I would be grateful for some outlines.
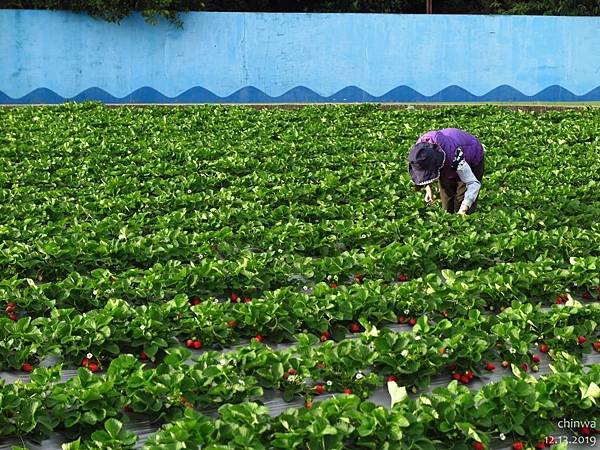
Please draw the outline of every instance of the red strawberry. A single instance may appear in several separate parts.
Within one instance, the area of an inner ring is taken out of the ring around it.
[[[464,375],[463,374],[460,378],[460,382],[463,384],[468,384],[470,380],[470,378],[468,376]]]
[[[520,366],[523,371],[527,372],[528,368],[528,365],[526,363],[522,363]]]
[[[189,348],[193,348],[194,344],[194,340],[190,339],[186,340],[186,346]]]
[[[470,381],[474,376],[474,375],[472,371],[469,370],[465,372],[465,374],[469,379]]]
[[[364,278],[362,275],[358,274],[356,274],[354,278],[356,282],[360,284],[361,283],[363,282]]]
[[[397,377],[395,375],[391,375],[387,377],[387,381],[390,382],[395,382],[397,381]]]
[[[231,320],[227,321],[227,326],[230,328],[235,328],[237,326],[237,322],[234,320]]]
[[[230,299],[232,303],[237,303],[239,300],[239,296],[237,294],[233,293],[230,294]]]
[[[89,360],[86,356],[86,358],[83,358],[81,364],[83,366],[88,366],[89,362]]]
[[[472,448],[475,450],[484,450],[484,444],[480,442],[475,442],[472,444]]]
[[[197,305],[201,303],[201,299],[197,296],[196,296],[192,298],[191,303],[193,305]]]
[[[326,366],[324,362],[317,362],[315,366],[316,368],[320,369],[324,369]]]
[[[317,394],[321,394],[325,392],[326,390],[325,386],[321,384],[317,384],[315,387],[315,392],[316,390]]]
[[[145,361],[149,359],[148,355],[144,352],[142,350],[139,355],[139,356],[142,361]]]
[[[488,362],[485,367],[486,370],[491,371],[495,370],[495,365],[493,363],[489,362]]]
[[[328,338],[324,333],[322,336],[321,334],[320,341],[323,342],[324,342],[328,340]]]
[[[547,353],[549,349],[548,345],[543,343],[539,345],[539,350],[543,353]]]
[[[537,443],[535,448],[538,449],[543,449],[547,446],[546,445],[545,441],[539,441],[541,442]]]
[[[328,330],[324,330],[322,333],[322,335],[328,338],[330,338],[330,332]]]
[[[17,315],[14,313],[9,313],[8,316],[10,320],[17,321]]]
[[[247,297],[243,299],[244,304],[245,303],[248,303],[252,302],[252,298]]]
[[[399,324],[404,324],[406,321],[406,317],[401,315],[399,316],[398,316],[397,320]]]
[[[10,313],[14,312],[15,307],[14,304],[8,304],[5,310],[8,313]]]
[[[401,274],[400,276],[399,274],[398,281],[403,282],[409,281],[408,280],[408,276],[404,274]]]
[[[352,333],[356,333],[360,331],[360,325],[357,323],[352,323],[350,326],[350,330]]]
[[[335,283],[331,283],[330,286],[330,288],[334,289],[338,287],[339,286]]]
[[[591,430],[589,426],[583,426],[580,431],[582,435],[587,436],[589,436],[591,434]]]
[[[313,406],[313,402],[311,401],[306,401],[305,406],[306,408],[310,410]]]
[[[415,318],[411,318],[408,322],[408,323],[410,326],[414,326],[416,324],[417,320]]]
[[[579,336],[578,339],[578,343],[581,344],[585,344],[583,343],[587,342],[587,338],[584,336]]]
[[[442,311],[441,314],[444,318],[448,318],[449,316],[448,312],[446,311]]]
[[[598,352],[600,352],[600,341],[597,341],[593,343],[593,348]]]
[[[93,362],[92,362],[90,363],[89,363],[88,367],[93,373],[97,372],[99,368],[97,363]]]
[[[535,363],[539,363],[540,361],[540,357],[537,355],[533,355],[532,357],[532,361]]]
[[[517,441],[513,443],[513,449],[516,450],[523,450],[524,446],[523,445],[520,441]]]
[[[21,369],[25,372],[31,372],[33,370],[33,366],[30,363],[26,362],[24,364],[23,362]]]
[[[461,375],[458,373],[454,373],[453,375],[452,373],[452,378],[455,380],[460,381],[461,379]]]
[[[348,395],[352,394],[352,390],[348,388],[344,389],[344,394]]]
[[[590,292],[586,291],[585,290],[582,294],[582,299],[587,300],[591,299],[591,295]]]
[[[510,364],[508,361],[504,360],[501,364],[503,368],[507,368],[511,365]]]
[[[296,369],[292,368],[288,369],[288,374],[291,375],[296,375],[297,373]]]
[[[262,335],[258,334],[255,336],[255,340],[258,342],[262,342],[264,338]]]
[[[192,345],[194,349],[198,349],[202,347],[202,344],[200,340],[194,340]]]

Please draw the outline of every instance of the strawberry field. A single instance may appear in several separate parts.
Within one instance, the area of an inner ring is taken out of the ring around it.
[[[383,449],[594,448],[600,438],[600,108],[529,112],[494,107],[449,107],[434,109],[383,109],[374,105],[262,109],[238,107],[107,108],[94,104],[0,109],[0,447],[87,449]],[[452,215],[425,203],[408,176],[406,156],[410,147],[423,132],[453,126],[477,135],[486,147],[486,171],[476,214],[467,216]]]

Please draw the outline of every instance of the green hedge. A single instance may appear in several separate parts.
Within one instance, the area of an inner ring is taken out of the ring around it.
[[[267,12],[322,12],[387,13],[425,13],[425,1],[403,0],[260,0],[127,0],[8,0],[1,3],[0,8],[35,9],[58,9],[80,11],[113,22],[118,22],[133,11],[140,11],[149,22],[154,23],[161,16],[181,25],[177,12],[188,11],[244,11]],[[526,1],[506,0],[433,0],[434,13],[491,14],[577,15],[584,16],[600,16],[600,0],[530,0]]]

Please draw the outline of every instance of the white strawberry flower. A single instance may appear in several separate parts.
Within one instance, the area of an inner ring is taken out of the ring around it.
[[[361,237],[362,239],[363,237],[363,239],[367,237],[366,234],[362,234]]]
[[[327,280],[331,280],[332,278],[331,274],[330,276],[329,274],[327,277]]]
[[[362,372],[357,372],[356,377],[357,380],[359,380],[365,377],[364,376],[362,373]]]
[[[278,249],[278,253],[281,253],[279,254],[283,253],[283,249]]]
[[[450,356],[446,353],[445,353],[443,354],[442,355],[443,358],[447,358]]]
[[[408,309],[405,309],[404,312],[404,314],[408,315],[410,312]]]
[[[413,338],[417,341],[421,339],[421,336],[418,335]]]
[[[512,348],[510,348],[509,351],[511,354],[515,354],[516,353],[516,349]]]
[[[503,442],[506,438],[506,437],[504,433],[501,433],[499,436],[499,437]]]
[[[308,290],[308,286],[304,285],[306,286],[303,286],[303,290],[307,291]]]
[[[241,385],[245,385],[245,383],[243,379],[239,379],[239,384]]]
[[[143,330],[141,331],[145,330],[145,324],[144,326],[143,324],[139,326],[140,330]]]
[[[93,358],[93,354],[91,353],[87,353],[86,357],[88,358],[86,359],[90,359]]]
[[[332,384],[332,381],[328,380],[329,381],[326,381],[327,386],[332,386],[333,382]]]
[[[290,382],[294,382],[298,379],[298,375],[290,375],[287,380]]]
[[[192,192],[191,189],[188,189],[187,192],[189,194]]]
[[[407,351],[406,349],[401,352],[401,356],[406,357],[409,355],[408,349]]]
[[[93,295],[96,296],[98,292],[95,288],[93,291]]]
[[[204,255],[203,254],[199,254],[198,257],[199,259],[203,259],[204,257]]]

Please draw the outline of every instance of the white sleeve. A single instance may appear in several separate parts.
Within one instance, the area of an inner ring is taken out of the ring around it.
[[[463,160],[458,165],[456,170],[460,179],[466,186],[466,190],[463,201],[461,205],[467,207],[465,208],[470,208],[475,201],[479,192],[481,185],[480,181],[474,175],[471,168],[467,162]]]

